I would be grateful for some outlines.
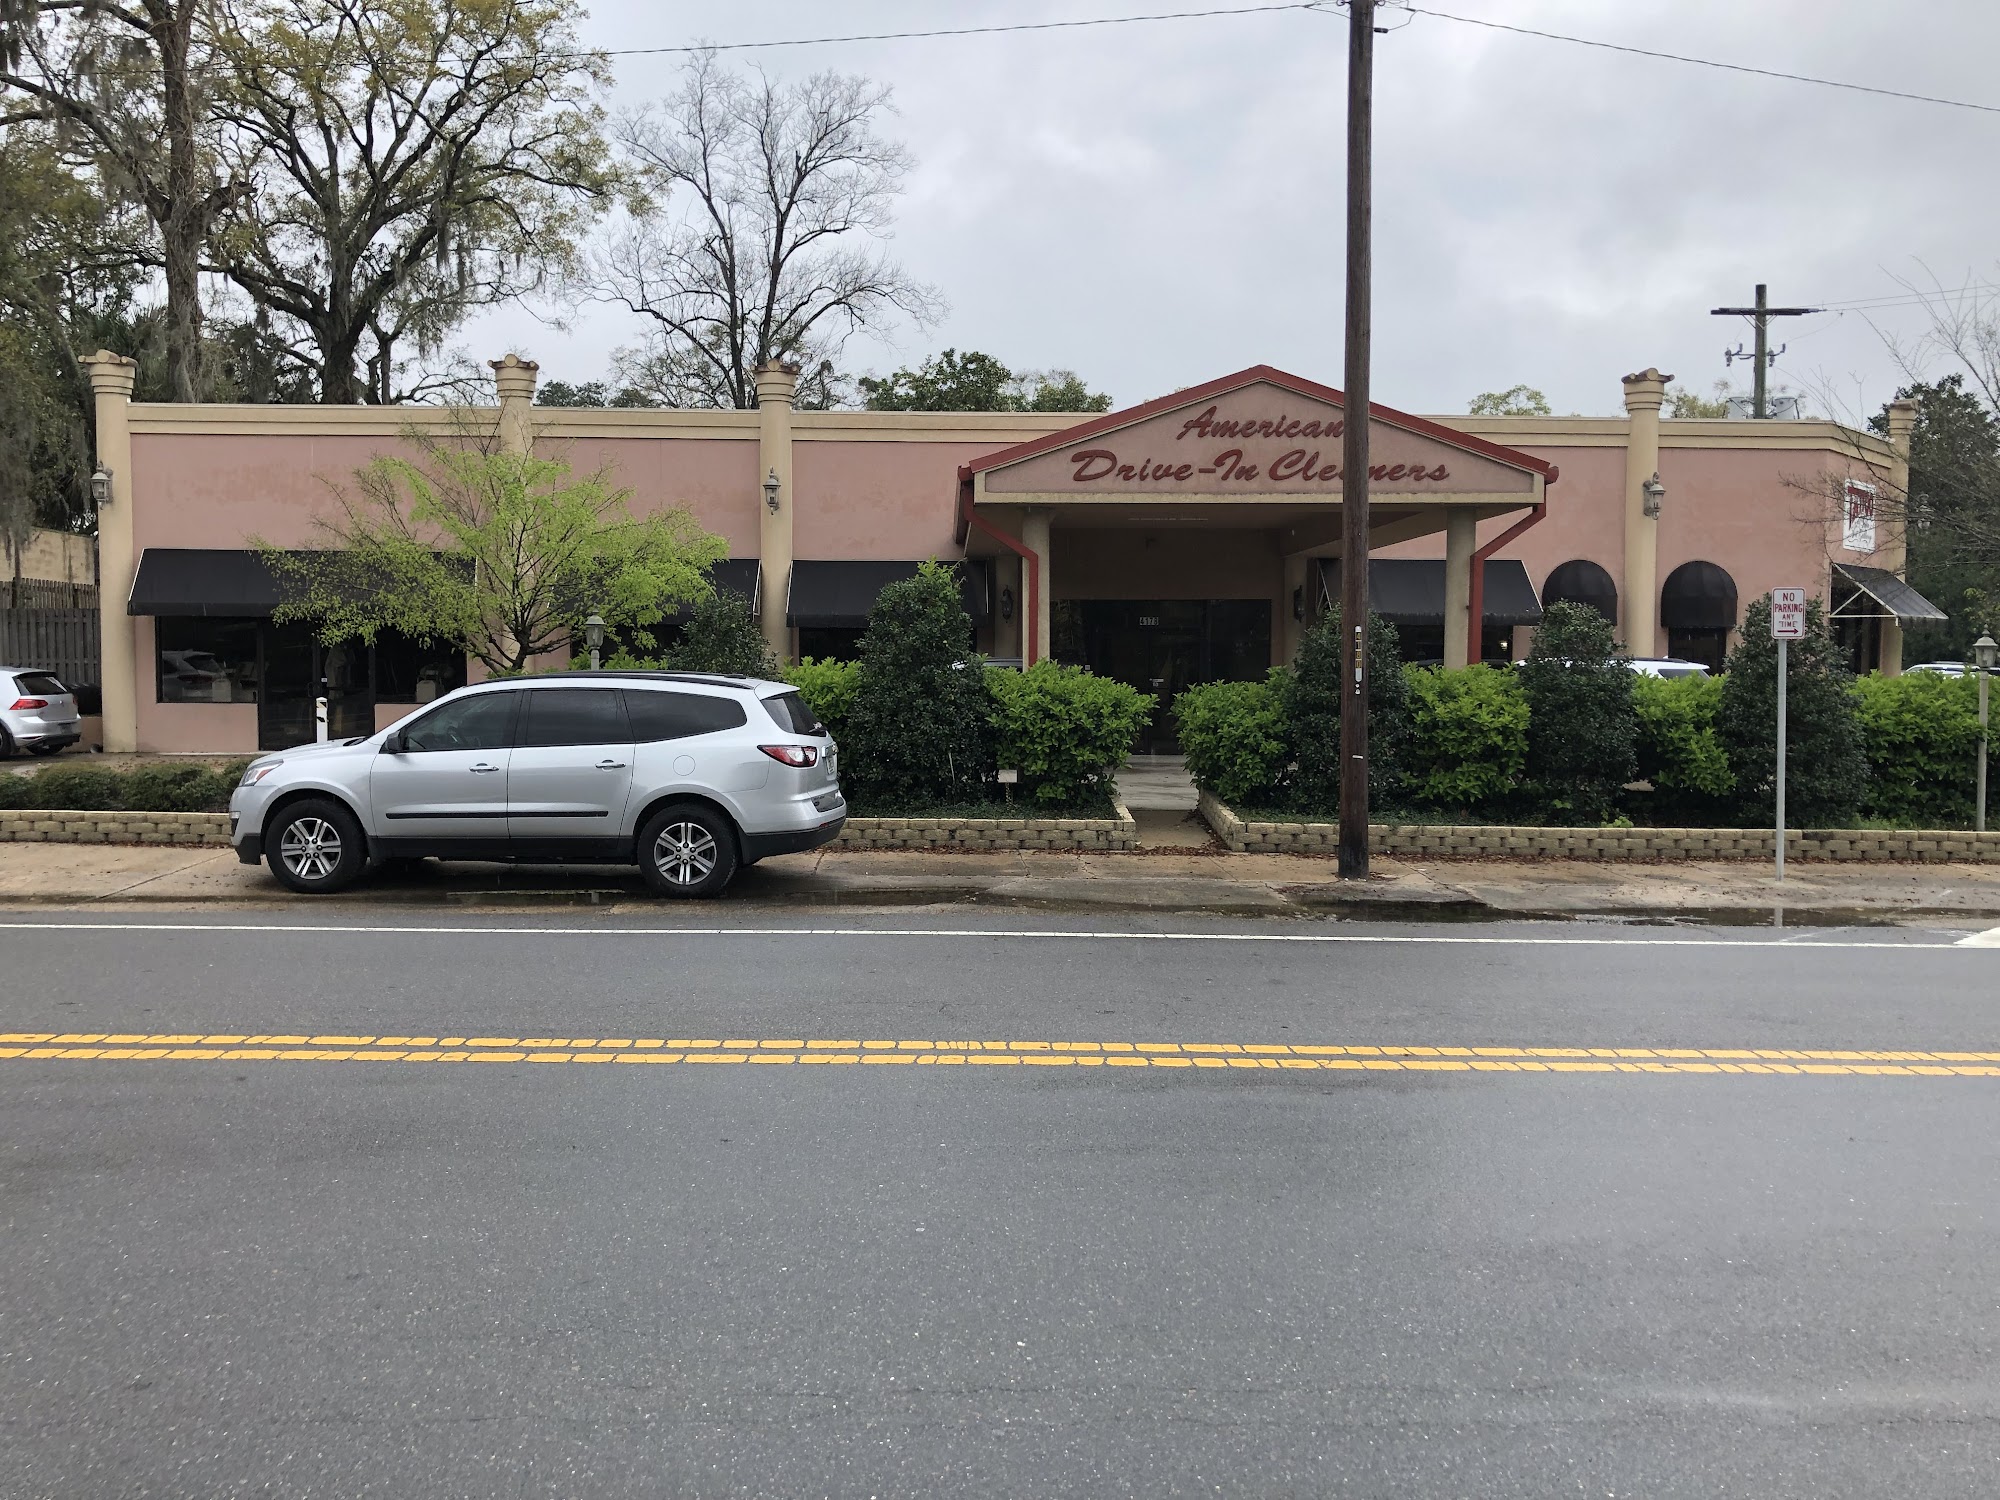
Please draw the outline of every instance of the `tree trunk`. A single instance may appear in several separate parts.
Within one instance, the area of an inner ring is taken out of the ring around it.
[[[167,304],[167,357],[174,401],[188,403],[202,400],[202,311],[200,302],[199,265],[207,233],[207,198],[197,181],[197,121],[193,85],[189,75],[195,0],[181,0],[177,6],[158,0],[149,7],[162,72],[164,125],[169,153],[161,229]]]

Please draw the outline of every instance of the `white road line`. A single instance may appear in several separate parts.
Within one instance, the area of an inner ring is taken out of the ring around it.
[[[420,925],[80,922],[0,922],[0,931],[23,931],[360,935],[603,937],[765,937],[971,939],[1051,941],[1274,943],[1322,945],[1400,945],[1597,947],[1614,946],[1735,949],[1804,948],[1783,938],[1452,935],[1258,932],[1240,933],[1109,931],[1046,929],[907,929],[851,927],[740,927],[736,928],[487,926]],[[1934,950],[2000,945],[2000,929],[1965,939],[1930,942],[1843,940],[1811,944],[1818,949]]]

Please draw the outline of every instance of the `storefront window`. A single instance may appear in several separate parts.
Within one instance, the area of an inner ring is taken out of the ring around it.
[[[258,652],[260,621],[253,618],[207,618],[159,617],[155,622],[159,702],[168,703],[256,703],[259,691]]]
[[[395,631],[387,630],[378,633],[374,646],[375,672],[375,700],[380,703],[425,704],[467,683],[466,662],[463,653],[441,642],[425,643]]]

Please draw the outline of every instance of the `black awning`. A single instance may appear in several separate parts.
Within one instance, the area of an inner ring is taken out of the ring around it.
[[[714,564],[709,571],[710,580],[718,591],[735,594],[746,602],[753,617],[760,611],[762,582],[760,561],[753,559],[724,559]],[[692,618],[693,605],[685,604],[667,612],[663,619],[669,622],[685,623]]]
[[[1444,619],[1445,563],[1440,559],[1376,559],[1370,559],[1370,601],[1373,612],[1396,624],[1442,624]],[[1485,562],[1482,595],[1482,626],[1505,627],[1536,624],[1543,613],[1523,564],[1517,559],[1490,559]],[[1340,558],[1320,559],[1322,582],[1327,601],[1338,602],[1340,583]]]
[[[1738,620],[1738,597],[1733,578],[1720,566],[1704,561],[1684,563],[1670,572],[1661,589],[1660,624],[1667,629],[1707,630],[1734,628]]]
[[[282,600],[281,585],[262,554],[248,549],[184,549],[148,547],[143,551],[128,601],[129,615],[269,617]]]
[[[1616,586],[1607,570],[1595,562],[1580,559],[1565,563],[1552,570],[1544,582],[1540,598],[1544,608],[1560,602],[1583,604],[1595,610],[1615,627],[1618,620],[1618,606]]]
[[[1901,578],[1887,570],[1857,565],[1835,563],[1832,569],[1837,596],[1842,583],[1852,585],[1854,592],[1844,599],[1837,599],[1831,614],[1837,618],[1893,618],[1904,624],[1946,621],[1948,616]]]
[[[789,626],[861,628],[867,626],[869,613],[883,587],[916,576],[921,562],[858,560],[798,560],[793,562],[788,589],[786,619]],[[991,613],[990,564],[984,559],[966,559],[956,564],[964,607],[976,625],[987,621]]]

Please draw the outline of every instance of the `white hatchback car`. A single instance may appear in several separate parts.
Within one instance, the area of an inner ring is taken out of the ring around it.
[[[8,758],[19,748],[38,755],[52,755],[81,739],[81,718],[75,697],[55,675],[42,670],[0,666],[0,759]]]
[[[837,838],[847,818],[834,742],[795,689],[782,682],[719,675],[605,671],[565,673],[480,684],[454,691],[408,719],[375,735],[287,750],[252,761],[231,799],[232,842],[244,864],[265,860],[278,881],[301,893],[332,892],[350,884],[371,864],[399,857],[637,864],[655,891],[684,898],[720,895],[738,869],[770,855],[811,849]]]

